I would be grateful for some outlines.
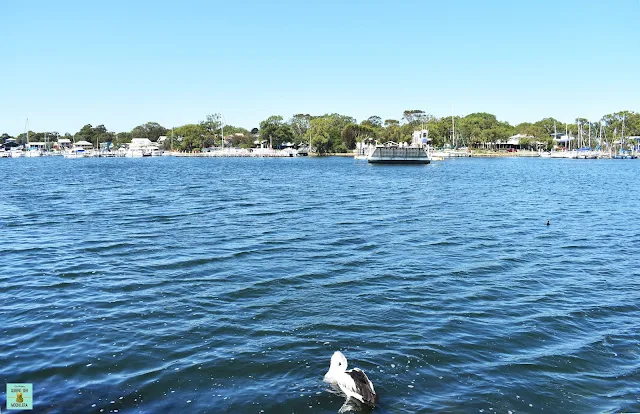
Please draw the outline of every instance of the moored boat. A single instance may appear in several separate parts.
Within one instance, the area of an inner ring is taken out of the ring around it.
[[[426,147],[410,146],[403,147],[397,146],[376,146],[372,154],[368,158],[369,163],[403,164],[429,164],[431,160],[430,155]]]
[[[149,157],[162,156],[163,152],[157,143],[152,141],[147,138],[133,138],[131,142],[128,147],[124,153],[124,156],[128,158],[136,158]]]

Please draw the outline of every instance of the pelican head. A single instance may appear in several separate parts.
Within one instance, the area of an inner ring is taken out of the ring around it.
[[[335,351],[331,359],[329,371],[325,375],[323,381],[330,383],[337,383],[336,376],[337,375],[345,372],[347,368],[347,358],[339,351]]]

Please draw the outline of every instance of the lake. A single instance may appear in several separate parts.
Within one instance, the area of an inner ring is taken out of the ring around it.
[[[182,413],[337,413],[345,399],[328,392],[322,379],[334,350],[342,350],[352,367],[361,367],[373,382],[381,400],[374,413],[480,412],[537,412],[587,413],[640,411],[640,161],[491,158],[454,159],[425,166],[384,166],[343,158],[240,159],[61,159],[0,159],[0,233],[3,247],[0,269],[0,402],[6,407],[5,382],[33,383],[35,413]]]

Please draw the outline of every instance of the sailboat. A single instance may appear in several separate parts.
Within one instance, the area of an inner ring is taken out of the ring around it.
[[[563,136],[558,134],[556,126],[554,122],[554,137],[558,138],[558,143],[563,143],[566,145],[562,151],[553,151],[549,154],[551,158],[571,158],[570,143],[570,138],[568,132],[568,125],[569,124],[565,123],[565,133]]]
[[[443,149],[439,150],[435,150],[431,152],[431,156],[436,159],[447,158],[470,157],[472,156],[471,150],[467,147],[458,149],[456,145],[455,116],[454,118],[453,104],[452,106],[452,114],[451,119],[452,123],[451,138],[451,143],[450,148],[447,148],[448,144]],[[461,138],[457,141],[461,142]],[[460,137],[460,133],[458,136]]]
[[[26,129],[26,151],[24,155],[27,157],[38,157],[42,156],[42,151],[38,148],[30,148],[29,139],[29,132],[28,119],[27,117],[25,129]]]

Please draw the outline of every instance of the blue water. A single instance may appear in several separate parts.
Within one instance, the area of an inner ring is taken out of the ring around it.
[[[58,413],[220,413],[336,413],[344,401],[321,382],[334,350],[343,350],[351,366],[362,367],[374,383],[381,400],[374,413],[461,412],[591,413],[640,411],[640,162],[632,160],[481,159],[450,160],[425,166],[380,166],[342,158],[258,159],[0,159],[0,232],[2,244],[0,271],[0,402],[5,409],[5,382],[33,382],[35,412]]]

